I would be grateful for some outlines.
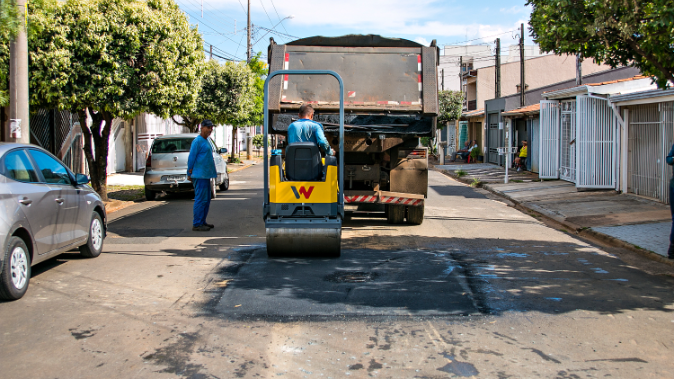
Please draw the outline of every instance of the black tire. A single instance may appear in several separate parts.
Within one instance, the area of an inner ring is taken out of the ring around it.
[[[387,220],[389,224],[401,224],[404,222],[405,212],[405,205],[387,205],[388,209]]]
[[[31,274],[30,256],[28,248],[24,241],[21,238],[13,236],[9,240],[4,252],[3,268],[0,274],[0,299],[9,300],[17,300],[24,296],[28,287]]]
[[[103,242],[105,235],[105,227],[100,216],[97,212],[94,212],[89,227],[89,233],[87,243],[79,247],[80,254],[84,257],[89,258],[93,258],[97,257],[101,254],[103,246]]]
[[[219,186],[219,189],[222,191],[227,191],[229,188],[229,177],[227,176]]]
[[[210,180],[210,185],[211,199],[215,199],[217,195],[217,192],[216,179],[214,178]]]
[[[424,205],[420,205],[422,206],[412,206],[408,207],[407,212],[407,223],[409,224],[416,225],[420,225],[423,223],[424,213]]]
[[[146,186],[144,193],[145,191],[145,197],[147,201],[151,201],[155,200],[157,192],[147,189],[147,187]]]

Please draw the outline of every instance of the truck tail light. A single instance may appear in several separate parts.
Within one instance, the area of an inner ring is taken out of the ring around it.
[[[427,156],[427,149],[423,148],[422,149],[406,150],[399,150],[399,154],[398,156],[399,158],[410,159],[425,159]]]
[[[148,156],[146,160],[146,168],[149,168],[153,167],[151,165],[151,154],[148,154]]]
[[[418,149],[411,151],[409,155],[413,158],[425,158],[427,154],[427,150],[425,149]]]

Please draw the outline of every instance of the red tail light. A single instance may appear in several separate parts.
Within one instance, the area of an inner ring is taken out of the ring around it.
[[[151,154],[148,154],[146,161],[146,168],[149,168],[153,167],[151,165]]]

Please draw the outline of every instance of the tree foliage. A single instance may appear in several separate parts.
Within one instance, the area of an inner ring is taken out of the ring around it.
[[[189,128],[192,132],[196,132],[198,125],[205,119],[211,120],[215,124],[230,124],[236,120],[247,117],[253,109],[254,103],[254,85],[255,75],[245,63],[228,62],[223,65],[214,60],[210,60],[206,65],[205,70],[196,100],[193,104],[182,112],[175,112],[182,117],[182,121],[178,123]]]
[[[262,148],[264,145],[264,134],[257,134],[253,137],[252,141],[253,145],[258,149]],[[269,136],[268,138],[268,144],[269,142]]]
[[[460,91],[454,91],[449,90],[445,91],[439,91],[438,94],[439,105],[438,122],[443,123],[456,120],[461,117],[463,102],[463,93]]]
[[[42,16],[49,13],[55,4],[55,0],[33,0],[29,2],[27,6],[29,11],[28,15],[18,12],[15,0],[0,0],[0,108],[9,104],[9,44],[15,38],[18,31],[22,24],[21,20],[25,17],[28,21],[27,30],[29,36],[33,36],[40,31],[36,23],[31,22],[35,17],[36,14]]]
[[[0,0],[0,30],[4,37],[5,33],[8,38],[13,38],[16,34],[21,24],[21,19],[16,4],[16,0]]]
[[[57,108],[77,112],[83,121],[88,110],[92,120],[91,126],[81,122],[85,140],[84,149],[94,189],[107,200],[106,188],[108,143],[113,118],[129,119],[143,112],[168,117],[171,112],[194,102],[201,78],[204,58],[201,38],[197,30],[191,28],[184,14],[172,0],[69,0],[56,6],[52,14],[33,20],[42,31],[29,38],[30,52],[30,74],[31,104],[39,108]]]
[[[265,80],[268,73],[268,65],[260,59],[262,53],[258,52],[256,56],[252,57],[248,65],[255,75],[255,85],[254,106],[253,110],[249,116],[249,121],[247,122],[251,125],[263,125],[263,115],[264,87]]]
[[[593,58],[596,63],[605,63],[613,67],[633,65],[641,70],[643,74],[653,77],[659,88],[665,88],[668,81],[674,82],[674,3],[670,0],[613,0],[591,1],[565,0],[528,0],[527,4],[533,7],[529,23],[534,39],[543,51],[552,52],[556,54],[579,54],[585,58]]]

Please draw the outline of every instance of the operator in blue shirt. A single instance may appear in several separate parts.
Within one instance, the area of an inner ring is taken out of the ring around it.
[[[672,215],[672,230],[669,234],[669,249],[667,252],[667,257],[670,259],[674,259],[674,177],[673,175],[669,182],[669,209]],[[674,165],[674,144],[667,155],[667,164],[671,166]]]
[[[314,111],[313,107],[309,104],[303,104],[299,110],[299,120],[290,124],[287,131],[288,140],[288,144],[299,142],[312,142],[324,150],[327,155],[333,155],[333,152],[324,134],[322,124],[313,121]]]
[[[193,141],[189,152],[187,174],[188,180],[192,181],[195,191],[195,197],[193,211],[193,231],[208,231],[214,227],[214,225],[206,223],[206,218],[208,214],[211,198],[211,180],[217,177],[212,146],[208,139],[213,130],[213,123],[209,120],[204,120],[201,124],[200,134]]]

